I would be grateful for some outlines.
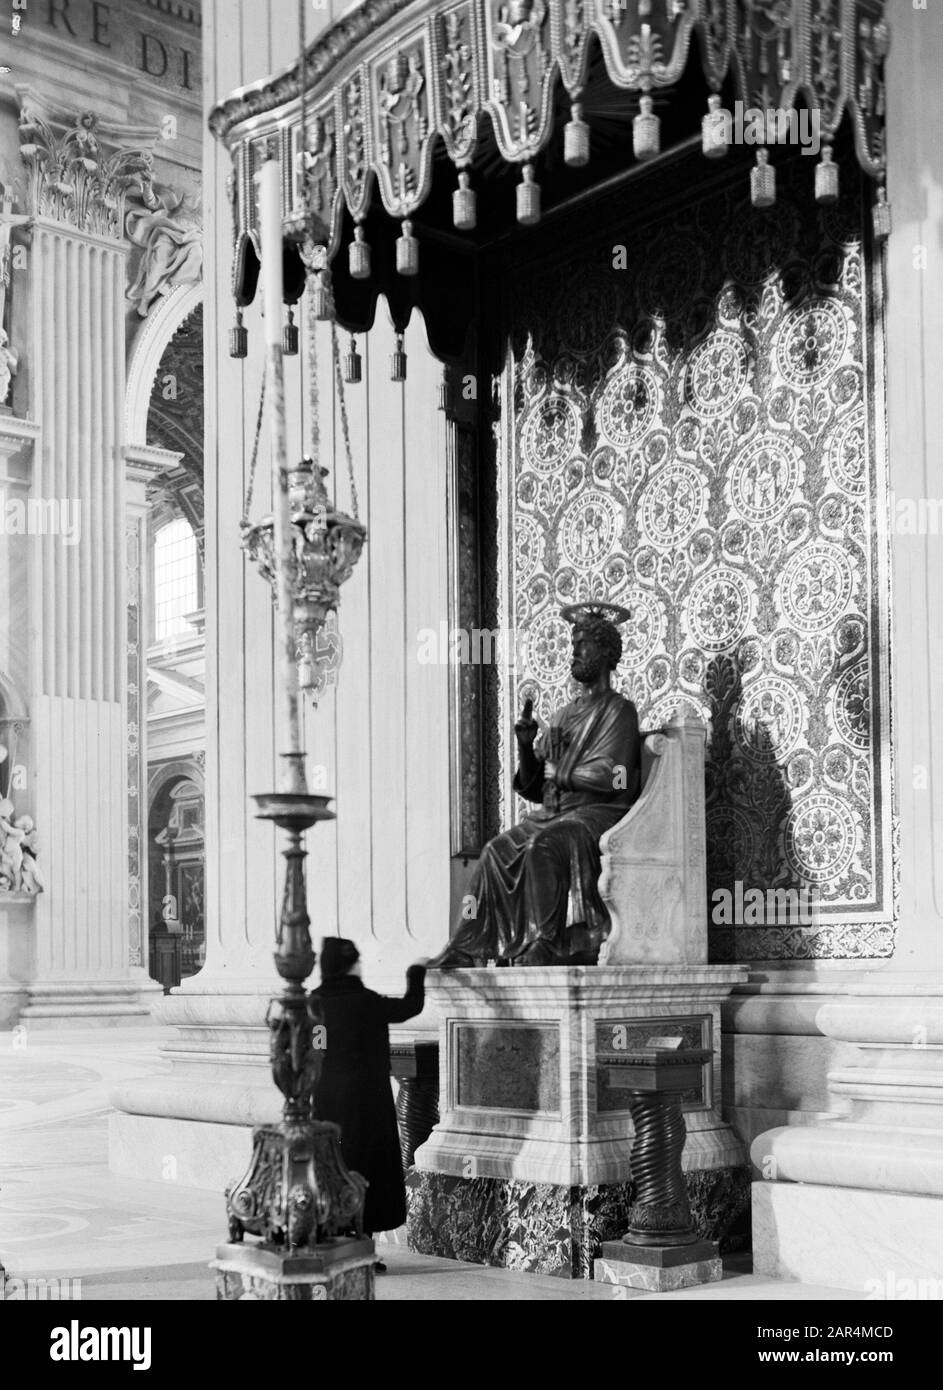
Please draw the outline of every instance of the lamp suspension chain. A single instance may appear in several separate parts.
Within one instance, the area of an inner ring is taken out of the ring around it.
[[[245,497],[241,529],[245,530],[249,525],[260,439],[264,413],[266,382],[266,371],[263,366],[258,410],[251,456],[247,489]]]
[[[355,520],[359,520],[359,505],[353,465],[343,375],[336,323],[332,320],[331,329],[335,379],[337,388],[343,441],[347,466],[353,516]]]

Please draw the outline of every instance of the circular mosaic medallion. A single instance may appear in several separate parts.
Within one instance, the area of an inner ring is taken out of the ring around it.
[[[534,621],[527,636],[527,652],[528,664],[535,678],[546,683],[555,683],[565,680],[569,675],[569,668],[572,657],[572,635],[570,626],[560,615],[556,608],[545,612]]]
[[[569,461],[575,451],[580,434],[581,420],[577,407],[568,397],[554,393],[540,401],[528,414],[521,433],[521,448],[525,464],[541,473],[549,473]]]
[[[642,589],[630,589],[620,597],[620,603],[630,611],[630,617],[618,626],[623,638],[623,653],[620,666],[632,670],[642,667],[648,660],[659,644],[662,636],[662,617],[658,604],[651,594]]]
[[[848,337],[847,323],[840,306],[831,300],[820,300],[805,307],[792,310],[785,317],[777,345],[777,362],[781,375],[792,387],[805,388],[814,383],[821,383],[838,365],[845,351]]]
[[[706,838],[709,882],[726,885],[727,881],[738,876],[742,878],[749,877],[755,850],[753,830],[749,820],[743,812],[732,806],[717,806],[708,811],[706,818]]]
[[[807,797],[793,807],[787,819],[785,841],[786,856],[791,867],[798,876],[816,883],[823,883],[837,879],[847,868],[853,856],[855,845],[854,817],[848,805],[831,794],[819,792]]]
[[[719,567],[697,581],[690,592],[687,602],[688,625],[696,644],[703,649],[711,651],[723,651],[734,645],[744,633],[750,617],[750,593],[743,575],[731,568]]]
[[[684,386],[684,399],[700,418],[710,419],[725,413],[731,408],[746,384],[748,375],[748,360],[745,346],[740,338],[724,330],[717,330],[693,352],[685,373]]]
[[[698,471],[688,464],[676,463],[662,469],[644,489],[641,500],[642,525],[645,536],[653,545],[665,548],[682,547],[695,531],[700,521],[704,500],[704,483]]]
[[[865,428],[863,410],[856,410],[846,418],[829,440],[826,450],[826,458],[829,471],[836,485],[845,492],[854,496],[863,496],[866,488]]]
[[[565,513],[559,533],[560,549],[573,568],[586,571],[593,570],[602,565],[612,552],[620,529],[621,511],[609,495],[595,490],[589,490],[582,493],[576,502]]]
[[[542,561],[544,540],[537,519],[519,512],[515,517],[514,526],[515,577],[518,585],[525,585],[533,575]]]
[[[657,404],[657,384],[651,372],[635,363],[629,363],[620,368],[610,379],[605,388],[600,406],[599,419],[602,431],[608,442],[619,448],[626,448],[642,437],[654,418]]]
[[[731,493],[734,506],[745,519],[756,522],[773,520],[784,511],[792,499],[799,476],[799,455],[794,445],[781,435],[764,432],[743,451],[735,463],[731,476]]]
[[[854,748],[864,750],[870,746],[871,736],[871,706],[868,662],[863,660],[856,663],[846,671],[837,685],[834,696],[834,711],[836,723],[841,736]]]
[[[737,743],[744,754],[753,761],[763,763],[780,762],[784,760],[797,742],[802,726],[802,710],[800,701],[793,687],[779,678],[768,677],[752,685],[742,700],[736,715],[735,724]]]
[[[844,553],[838,546],[828,542],[818,541],[805,547],[788,562],[781,579],[781,604],[786,617],[800,632],[813,633],[827,629],[846,612],[852,594],[853,582],[851,567]]]

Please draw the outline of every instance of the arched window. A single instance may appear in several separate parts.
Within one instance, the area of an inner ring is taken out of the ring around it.
[[[159,527],[154,537],[153,563],[154,625],[154,640],[159,642],[191,630],[184,618],[199,609],[198,558],[196,539],[188,522],[181,517]]]

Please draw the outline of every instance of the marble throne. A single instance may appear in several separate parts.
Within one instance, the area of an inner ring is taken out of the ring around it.
[[[600,842],[602,865],[599,888],[613,926],[600,954],[599,964],[681,963],[704,964],[707,959],[705,819],[704,795],[705,727],[697,716],[678,715],[661,731],[645,735],[642,747],[642,794],[622,820],[603,835]]]

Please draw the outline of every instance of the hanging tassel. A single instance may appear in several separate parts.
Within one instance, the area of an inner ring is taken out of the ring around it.
[[[709,158],[717,158],[725,156],[728,152],[729,120],[728,113],[721,108],[721,96],[715,93],[708,97],[708,114],[702,117],[702,153]]]
[[[466,170],[459,170],[459,187],[453,193],[453,224],[456,229],[462,231],[470,231],[476,228],[477,222],[477,195],[470,185],[470,173]]]
[[[402,333],[397,333],[395,349],[391,357],[391,379],[395,382],[405,382],[407,373],[407,359],[403,344],[403,337]]]
[[[298,354],[299,348],[299,331],[294,322],[293,306],[288,305],[288,319],[283,329],[283,340],[282,347],[283,355],[293,356]]]
[[[886,190],[883,184],[877,188],[877,198],[872,210],[873,224],[873,230],[875,239],[880,241],[885,240],[891,233],[891,209],[886,197]]]
[[[248,349],[248,338],[247,331],[243,324],[243,312],[241,307],[236,308],[236,324],[230,329],[229,338],[229,355],[233,358],[246,358]]]
[[[518,222],[524,226],[534,225],[539,222],[541,214],[541,206],[540,187],[534,181],[534,175],[533,164],[524,164],[522,175],[523,180],[516,188],[516,213]]]
[[[833,162],[832,147],[827,145],[822,150],[820,163],[816,166],[815,175],[815,198],[817,202],[824,204],[831,204],[837,201],[839,194],[839,167]]]
[[[640,99],[640,112],[633,120],[633,149],[636,160],[642,161],[656,156],[660,151],[660,118],[653,114],[653,98],[645,93]]]
[[[362,358],[357,349],[355,338],[351,334],[349,350],[343,359],[343,369],[344,381],[348,384],[359,384],[362,380]]]
[[[402,233],[396,242],[396,269],[399,274],[405,276],[414,276],[418,274],[419,266],[419,246],[418,241],[412,234],[412,223],[409,219],[405,219],[402,224]]]
[[[762,209],[772,207],[776,200],[776,179],[775,170],[769,163],[769,152],[765,149],[758,149],[756,158],[757,162],[750,175],[751,199],[752,204],[755,208]]]
[[[365,235],[362,225],[358,223],[354,230],[354,240],[349,247],[349,272],[352,279],[361,280],[369,279],[371,273],[371,252],[369,244],[365,240]]]
[[[320,321],[332,320],[334,314],[334,309],[331,291],[331,274],[327,267],[315,272],[313,291],[313,310],[314,318]]]
[[[580,167],[589,163],[590,151],[590,128],[582,118],[582,105],[574,102],[571,108],[571,117],[564,129],[564,159],[567,166]]]

